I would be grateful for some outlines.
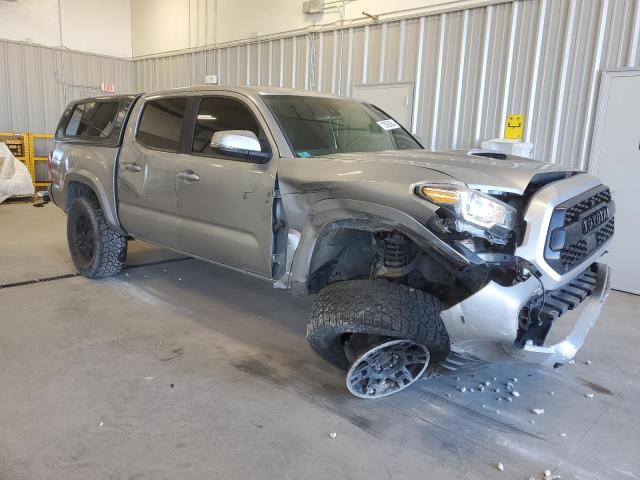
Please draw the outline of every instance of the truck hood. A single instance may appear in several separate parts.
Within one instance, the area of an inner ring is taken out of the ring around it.
[[[485,191],[500,191],[518,194],[523,194],[527,186],[536,175],[556,172],[579,171],[574,169],[561,168],[557,165],[510,155],[507,159],[495,159],[470,155],[463,151],[441,152],[432,152],[425,150],[402,150],[399,151],[367,152],[329,155],[322,158],[338,161],[395,165],[438,171],[453,178],[465,184],[470,188]],[[416,174],[417,183],[423,178],[428,179],[428,173],[419,170]]]

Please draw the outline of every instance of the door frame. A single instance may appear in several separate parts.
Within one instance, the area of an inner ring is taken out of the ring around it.
[[[608,102],[610,95],[613,80],[616,78],[633,77],[640,77],[640,68],[634,68],[611,69],[602,72],[600,89],[594,125],[592,144],[588,167],[588,172],[597,176],[599,167],[605,131],[604,125],[607,114]],[[628,290],[614,287],[618,291],[640,295],[639,291]]]
[[[603,71],[601,77],[601,81],[594,126],[592,143],[588,166],[588,172],[592,174],[597,175],[600,160],[603,141],[604,129],[604,122],[606,118],[608,101],[613,79],[619,77],[625,77],[640,76],[640,68],[624,68],[620,69],[612,69]]]

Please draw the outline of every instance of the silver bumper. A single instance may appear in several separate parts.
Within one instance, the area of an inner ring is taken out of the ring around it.
[[[565,363],[572,359],[583,345],[590,329],[594,326],[598,319],[605,301],[611,290],[610,269],[607,265],[598,263],[596,284],[592,294],[580,307],[575,316],[562,317],[553,324],[545,343],[550,343],[542,346],[527,344],[521,349],[510,345],[510,353],[523,361],[542,364],[546,366],[552,366]],[[556,326],[562,328],[562,323],[573,320],[573,325],[566,336],[555,343],[553,340]]]
[[[591,295],[581,303],[579,307],[558,319],[552,325],[544,346],[527,344],[520,348],[514,344],[518,331],[518,318],[520,311],[531,298],[542,293],[540,282],[534,277],[512,287],[505,287],[492,282],[460,303],[440,313],[450,337],[453,351],[470,354],[487,361],[502,360],[509,356],[514,357],[522,361],[552,366],[568,362],[582,346],[591,327],[596,323],[605,300],[610,290],[609,267],[603,264],[597,264],[596,283]],[[559,333],[566,330],[568,334],[555,341]]]

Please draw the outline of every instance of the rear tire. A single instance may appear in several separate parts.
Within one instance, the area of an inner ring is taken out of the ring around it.
[[[80,274],[89,278],[101,278],[115,275],[123,269],[127,251],[127,242],[126,237],[118,233],[110,227],[96,198],[84,196],[74,198],[69,209],[67,221],[67,234],[69,250],[75,266]]]
[[[333,283],[323,289],[315,299],[307,329],[307,339],[312,349],[326,360],[336,366],[347,370],[353,359],[348,357],[345,351],[345,344],[352,334],[365,334],[382,338],[399,339],[406,339],[427,347],[434,363],[445,359],[449,352],[450,342],[445,326],[440,317],[440,312],[446,308],[440,300],[428,293],[382,279],[375,280],[355,280]]]

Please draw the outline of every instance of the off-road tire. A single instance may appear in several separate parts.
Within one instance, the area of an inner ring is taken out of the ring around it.
[[[96,198],[91,196],[81,196],[73,199],[68,212],[67,223],[67,235],[69,250],[76,269],[82,275],[89,278],[101,278],[115,275],[123,269],[127,251],[127,240],[125,236],[119,234],[110,227],[105,218],[104,213]]]
[[[433,362],[444,360],[449,353],[450,341],[445,327],[440,317],[440,312],[446,308],[443,302],[428,293],[382,279],[374,280],[353,280],[334,283],[327,286],[317,296],[313,304],[310,319],[307,325],[307,339],[312,349],[330,363],[338,367],[347,369],[350,363],[345,353],[344,343],[349,333],[364,333],[385,338],[408,339],[428,347]]]

